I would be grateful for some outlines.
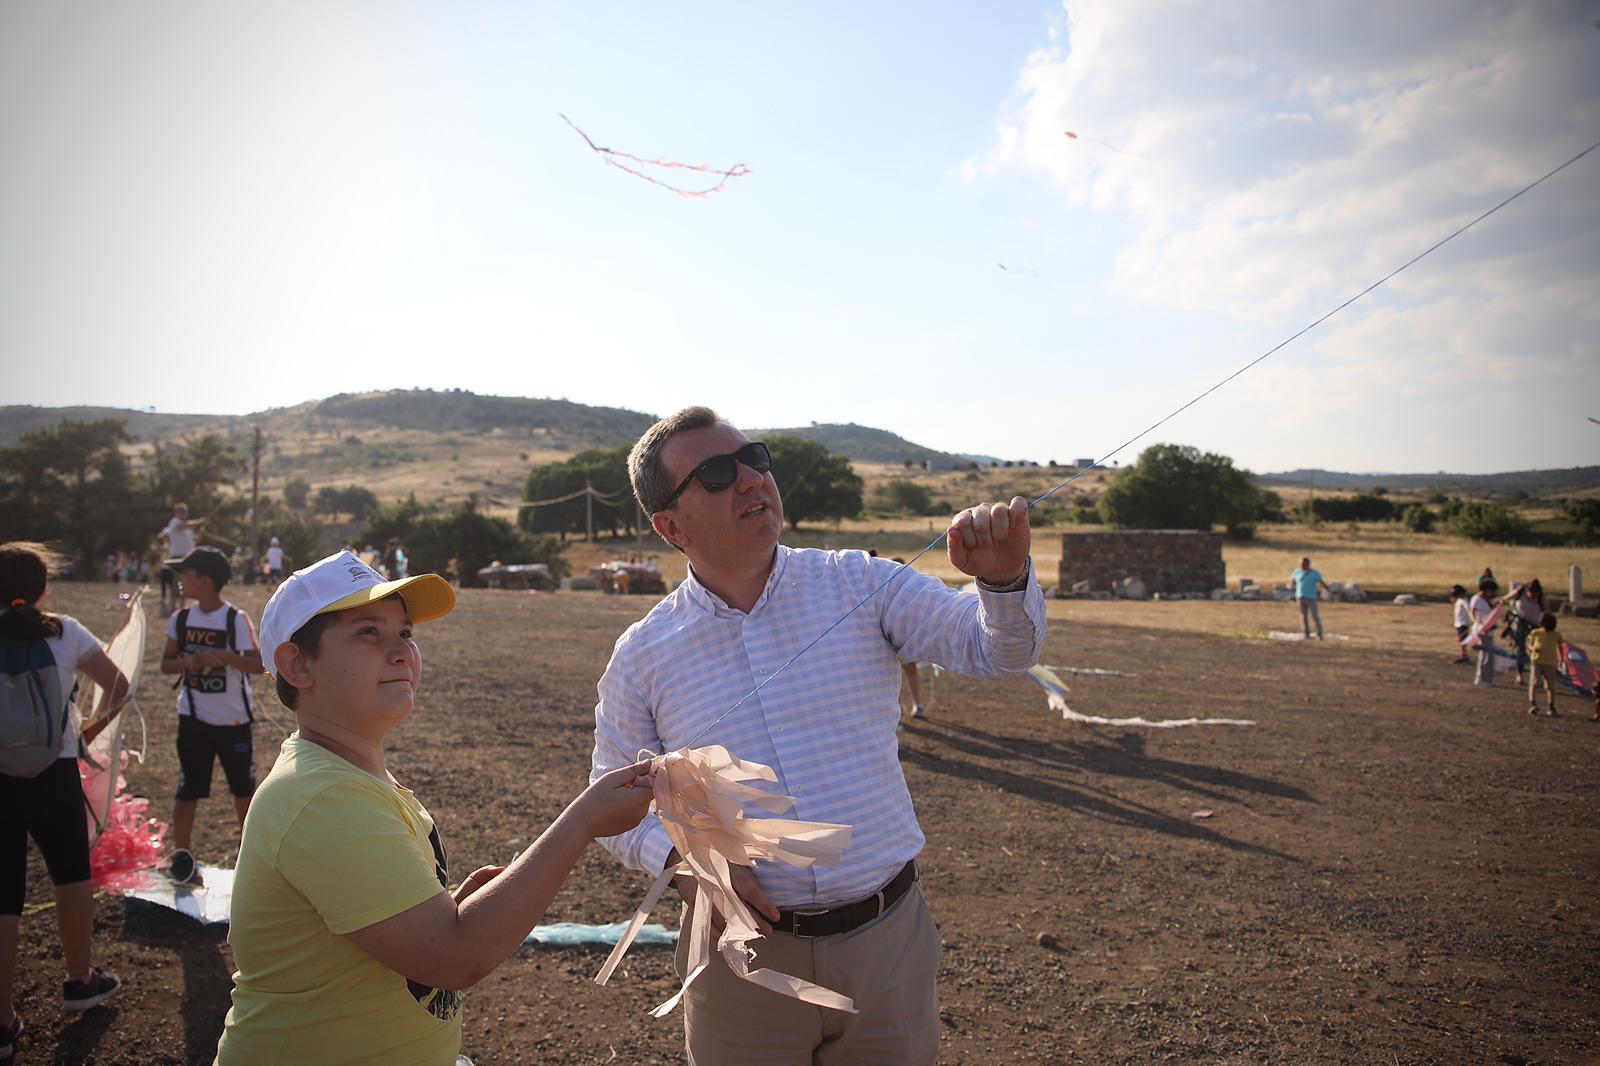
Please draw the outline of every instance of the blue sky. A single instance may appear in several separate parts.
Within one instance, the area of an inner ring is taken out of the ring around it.
[[[353,390],[418,386],[564,398],[657,412],[707,402],[745,426],[857,421],[936,447],[1040,460],[1102,454],[1538,174],[1600,138],[1600,34],[1591,5],[1468,3],[1381,6],[1100,2],[1057,4],[16,4],[0,11],[0,345],[9,402],[240,413]],[[1600,153],[1596,153],[1150,437],[1225,452],[1252,469],[1493,470],[1600,463],[1600,353]],[[713,197],[685,200],[606,166],[557,116],[565,112],[600,144],[642,155],[752,169]]]

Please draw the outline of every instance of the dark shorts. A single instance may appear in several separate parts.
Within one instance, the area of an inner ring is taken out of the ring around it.
[[[90,879],[88,828],[85,800],[76,760],[61,757],[35,778],[21,778],[0,774],[0,916],[19,916],[26,897],[27,839],[31,835],[43,858],[52,882],[58,886],[79,883]]]
[[[233,726],[219,726],[206,724],[187,714],[178,717],[177,747],[180,769],[176,800],[195,800],[209,798],[215,761],[220,761],[232,796],[244,798],[252,796],[256,786],[253,752],[252,727],[248,724]]]
[[[1459,625],[1455,627],[1458,641],[1464,641],[1470,632],[1472,627],[1469,625]]]

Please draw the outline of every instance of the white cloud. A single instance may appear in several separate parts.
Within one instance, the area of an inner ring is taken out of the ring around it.
[[[1076,205],[1130,210],[1143,224],[1141,238],[1116,263],[1121,290],[1155,304],[1253,315],[1291,310],[1335,284],[1377,276],[1572,151],[1593,129],[1600,39],[1576,5],[1469,6],[1399,5],[1382,14],[1352,18],[1348,6],[1246,5],[1220,17],[1209,7],[1073,0],[1068,6],[1069,41],[1031,55],[1019,77],[1016,103],[1000,121],[994,148],[963,168],[970,175],[1020,166],[1048,175]],[[1544,196],[1582,197],[1577,180]]]

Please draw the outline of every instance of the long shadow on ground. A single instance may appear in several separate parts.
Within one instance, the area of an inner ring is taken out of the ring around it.
[[[1051,781],[1032,773],[1019,773],[977,759],[1024,763],[1060,773],[1098,772],[1122,777],[1143,778],[1221,800],[1232,798],[1194,782],[1267,794],[1309,802],[1317,802],[1299,788],[1219,768],[1144,757],[1142,736],[1120,745],[1046,742],[1002,736],[958,725],[921,726],[913,734],[976,758],[954,758],[902,746],[901,759],[931,773],[967,778],[1104,821],[1298,863],[1304,860],[1273,848],[1238,840],[1190,820],[1177,818],[1143,804],[1125,800],[1086,782],[1071,786]]]
[[[182,966],[183,988],[180,1011],[184,1022],[185,1058],[189,1064],[209,1064],[214,1060],[226,1013],[231,1001],[232,975],[220,948],[227,938],[228,924],[201,925],[193,920],[157,905],[132,900],[125,902],[126,912],[123,929],[123,939],[166,950],[176,948]]]

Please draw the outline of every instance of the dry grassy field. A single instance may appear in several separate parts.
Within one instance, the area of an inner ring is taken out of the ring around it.
[[[1412,534],[1393,523],[1363,523],[1352,527],[1262,526],[1253,541],[1223,545],[1229,588],[1237,591],[1240,578],[1250,578],[1259,584],[1283,584],[1302,556],[1309,556],[1328,581],[1357,582],[1367,588],[1442,596],[1457,582],[1470,587],[1487,564],[1503,581],[1541,579],[1548,594],[1565,597],[1570,564],[1582,567],[1590,596],[1600,589],[1600,549],[1552,548],[1481,544],[1448,534]],[[921,517],[847,521],[828,527],[805,527],[785,535],[786,544],[877,551],[882,556],[909,558],[942,532],[946,519]],[[1035,528],[1035,562],[1042,584],[1056,585],[1062,550],[1061,533],[1100,529],[1096,526],[1054,525]],[[635,553],[634,540],[604,540],[595,544],[573,543],[567,552],[574,574],[600,562]],[[644,545],[670,579],[681,579],[687,571],[682,557],[658,539],[646,538]],[[949,564],[942,544],[918,562],[918,568],[952,582],[967,580]]]
[[[939,977],[946,1063],[1585,1063],[1600,1055],[1600,837],[1600,728],[1570,699],[1561,718],[1529,718],[1511,688],[1473,689],[1466,669],[1445,663],[1450,622],[1445,606],[1328,605],[1325,622],[1348,640],[1288,645],[1258,638],[1294,623],[1287,607],[1257,603],[1052,601],[1046,663],[1127,671],[1136,677],[1068,676],[1076,711],[1107,716],[1252,718],[1256,727],[1154,731],[1064,723],[1025,679],[976,683],[945,675],[933,681],[930,717],[902,733],[902,764],[929,842],[921,862],[945,948]],[[416,714],[392,736],[391,768],[435,813],[457,876],[523,848],[584,784],[595,684],[617,634],[650,606],[643,598],[466,590],[454,617],[422,627],[425,679]],[[18,1063],[209,1063],[228,1003],[231,963],[224,932],[145,905],[104,897],[97,908],[96,956],[128,985],[108,1006],[70,1019],[58,1010],[60,956],[48,911],[25,919],[17,1006],[30,1027]],[[638,948],[607,989],[590,984],[604,950],[528,948],[466,995],[466,1051],[480,1063],[681,1062],[681,1020],[645,1016],[672,988],[668,953]],[[629,914],[645,883],[591,847],[551,909],[549,920],[609,922]],[[152,670],[138,694],[151,728],[148,759],[128,773],[130,787],[166,810],[175,778],[173,692]],[[61,583],[49,601],[104,635],[115,625],[115,587]],[[225,860],[239,845],[225,800],[203,802],[196,840],[205,860]],[[260,771],[271,762],[286,713],[269,698],[257,730]],[[1565,621],[1571,639],[1600,651],[1600,622]],[[50,898],[38,861],[30,867],[30,901]],[[263,590],[239,589],[239,603],[258,615]]]

